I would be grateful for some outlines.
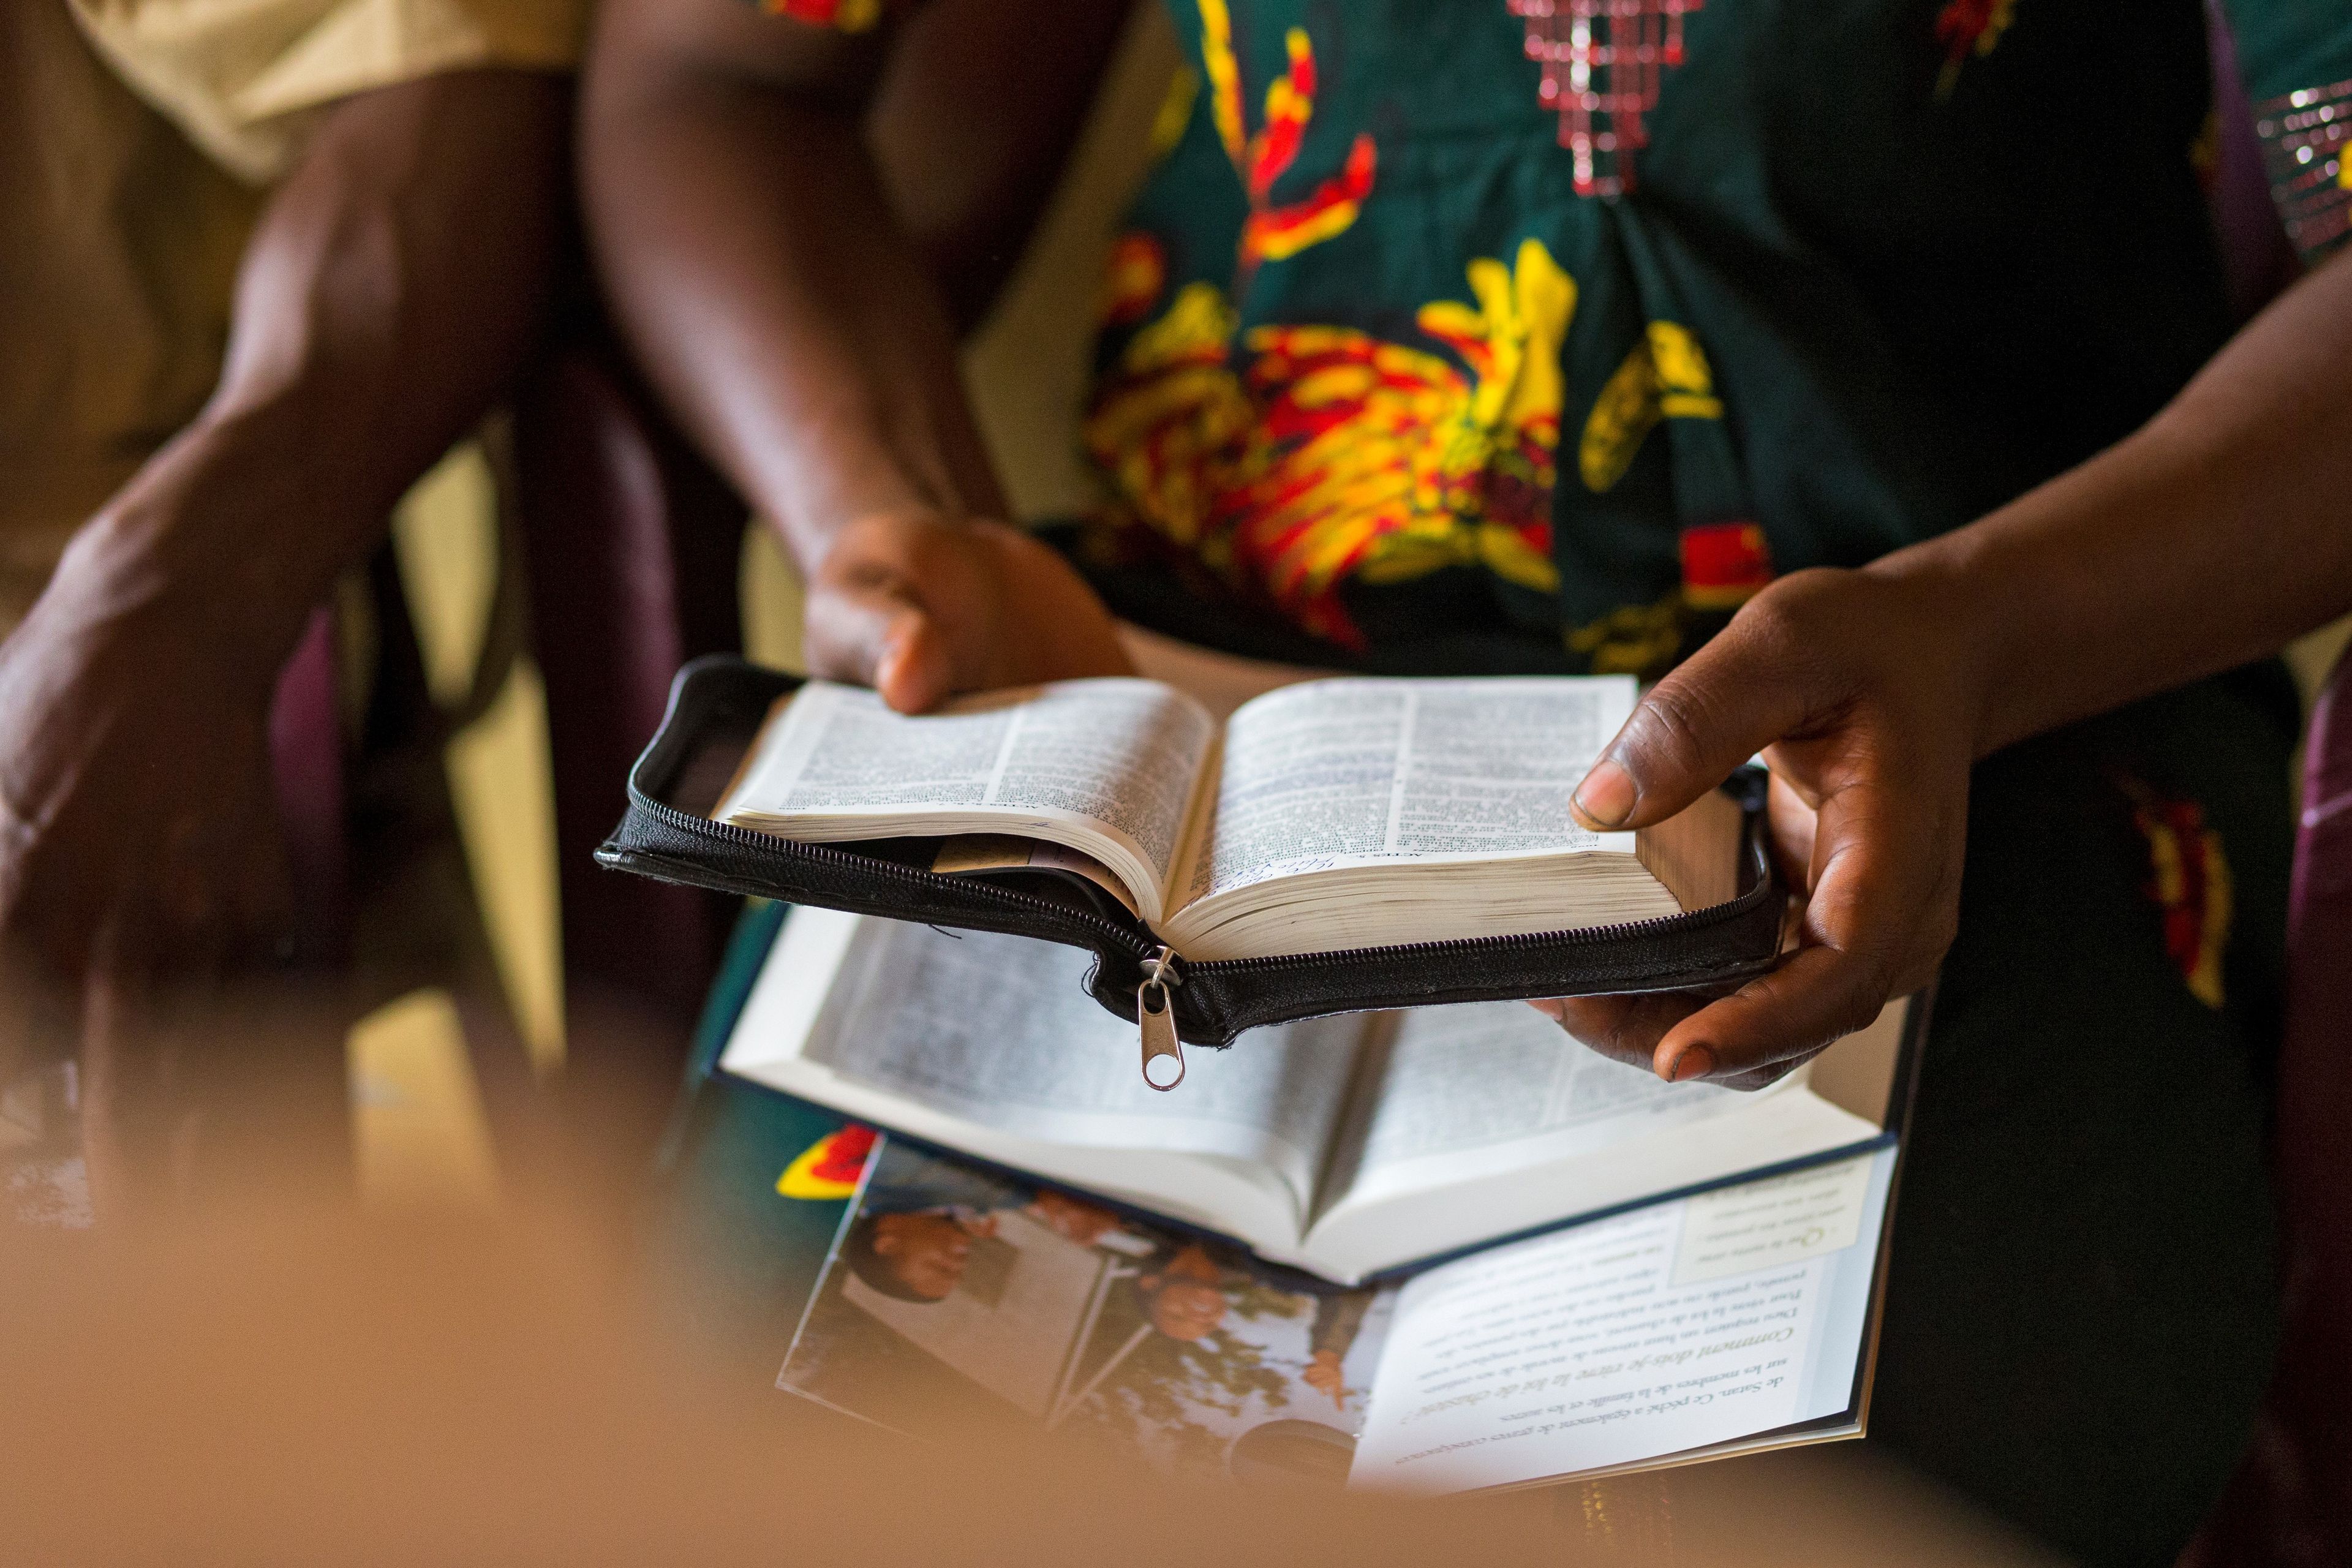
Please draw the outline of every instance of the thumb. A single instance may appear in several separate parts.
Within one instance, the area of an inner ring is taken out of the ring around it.
[[[951,690],[953,670],[946,638],[935,619],[902,579],[886,578],[835,583],[810,595],[806,609],[806,637],[813,673],[871,685],[889,707],[902,712],[920,712],[938,705]]]
[[[1796,681],[1786,674],[1786,660],[1772,657],[1766,639],[1735,622],[1650,690],[1575,790],[1571,804],[1580,825],[1592,831],[1620,831],[1655,825],[1688,806],[1768,745],[1791,732],[1806,719],[1809,706]]]
[[[953,669],[946,638],[935,620],[918,606],[895,619],[888,630],[887,640],[874,668],[873,684],[887,706],[901,713],[921,713],[939,706],[954,689]]]

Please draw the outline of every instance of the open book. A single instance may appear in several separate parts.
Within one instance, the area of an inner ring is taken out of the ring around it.
[[[865,689],[812,681],[778,701],[712,818],[810,844],[938,838],[932,869],[947,873],[1061,872],[1099,888],[1187,961],[1217,961],[1563,931],[1637,921],[1722,904],[1737,894],[1743,813],[1730,797],[1714,793],[1671,822],[1640,833],[1593,834],[1578,827],[1568,809],[1571,793],[1636,700],[1631,677],[1328,679],[1286,687],[1242,705],[1223,726],[1176,688],[1141,679],[1076,680],[966,699],[932,716],[899,716]]]
[[[1086,952],[1013,936],[962,933],[805,908],[794,910],[754,984],[719,1064],[729,1072],[908,1134],[1233,1237],[1263,1256],[1343,1283],[1583,1215],[1870,1143],[1889,1119],[1906,1005],[1769,1089],[1746,1094],[1699,1084],[1670,1085],[1588,1050],[1531,1008],[1514,1001],[1321,1018],[1252,1031],[1232,1050],[1197,1053],[1184,1095],[1158,1096],[1133,1074],[1130,1029],[1092,1004],[1081,985]]]
[[[968,1443],[1045,1430],[1190,1479],[1440,1493],[1512,1487],[1860,1436],[1866,1417],[1895,1150],[1886,1145],[1794,1171],[1640,1206],[1431,1268],[1400,1288],[1325,1290],[1216,1244],[1090,1204],[1082,1196],[851,1128],[830,1134],[811,1155],[849,1143],[864,1164],[776,1382],[780,1388],[909,1435]]]

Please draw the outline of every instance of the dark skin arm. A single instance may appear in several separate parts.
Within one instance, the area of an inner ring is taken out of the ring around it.
[[[101,923],[125,950],[194,962],[267,930],[282,900],[266,730],[274,679],[336,574],[374,545],[399,495],[487,412],[536,342],[563,232],[569,85],[537,74],[477,71],[386,88],[338,104],[266,206],[242,264],[226,363],[208,405],[80,530],[42,599],[0,649],[0,931],[77,968]]]
[[[1579,791],[1587,825],[1636,827],[1663,820],[1762,749],[1774,767],[1774,821],[1784,861],[1808,895],[1797,952],[1777,970],[1720,1000],[1591,999],[1549,1005],[1582,1039],[1668,1078],[1705,1078],[1745,1088],[1769,1082],[1931,976],[1956,930],[1970,763],[2013,742],[2271,652],[2352,609],[2352,250],[2318,268],[2246,327],[2158,416],[2128,439],[1969,528],[1890,555],[1861,571],[1793,574],[1751,601],[1726,630],[1651,692]]]
[[[958,377],[958,332],[982,307],[1045,195],[1087,105],[1126,7],[1073,0],[1010,8],[986,0],[940,0],[862,37],[780,22],[734,0],[614,0],[603,10],[583,89],[582,183],[593,243],[616,317],[681,424],[780,533],[808,583],[806,644],[815,673],[874,684],[896,708],[919,711],[954,691],[1126,669],[1108,616],[1054,552],[1004,524],[1005,503]]]

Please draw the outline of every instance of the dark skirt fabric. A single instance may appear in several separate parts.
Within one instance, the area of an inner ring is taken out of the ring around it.
[[[2275,1227],[2266,1152],[2290,853],[2289,772],[2297,713],[2283,669],[2270,665],[2179,690],[1993,756],[1975,772],[1959,935],[1944,966],[1902,1177],[1871,1438],[2089,1564],[2170,1563],[2221,1489],[2249,1433],[2277,1340]]]

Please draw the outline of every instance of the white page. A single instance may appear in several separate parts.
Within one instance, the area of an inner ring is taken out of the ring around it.
[[[1150,1208],[1275,1249],[1296,1247],[1301,1206],[1297,1191],[1269,1163],[1281,1150],[1260,1125],[1197,1121],[1155,1123],[1149,1119],[1079,1113],[1060,1119],[1067,1138],[1031,1137],[1005,1130],[957,1103],[941,1109],[835,1070],[802,1054],[821,1030],[832,1028],[842,1009],[836,985],[867,919],[844,912],[807,907],[794,911],[758,973],[719,1064],[721,1069],[856,1118],[1038,1175]],[[1216,1053],[1194,1068],[1215,1079],[1235,1060],[1232,1053]]]
[[[1410,1010],[1396,1016],[1395,1033],[1381,1051],[1375,1087],[1367,1092],[1361,1142],[1353,1163],[1358,1173],[1532,1139],[1548,1139],[1546,1153],[1557,1158],[1664,1125],[1734,1111],[1755,1103],[1754,1097],[1706,1084],[1671,1085],[1642,1068],[1613,1062],[1583,1046],[1549,1019],[1522,1003],[1502,1002]]]
[[[1567,806],[1586,769],[1630,713],[1636,691],[1631,678],[1488,678],[1476,679],[1327,679],[1280,689],[1246,704],[1228,723],[1223,773],[1207,847],[1195,861],[1189,890],[1192,898],[1214,897],[1276,878],[1352,865],[1610,849],[1633,853],[1633,835],[1594,835],[1576,826]]]
[[[1475,1256],[1423,1274],[1403,1289],[1384,1349],[1349,1481],[1355,1487],[1433,1492],[1486,1489],[1597,1470],[1709,1447],[1848,1411],[1860,1361],[1895,1151],[1883,1149],[1822,1166],[1647,1207]]]
[[[1572,793],[1602,749],[1630,715],[1636,697],[1636,682],[1625,678],[1488,679],[1416,683],[1407,758],[1398,774],[1392,849],[1401,854],[1449,857],[1560,852],[1601,847],[1603,837],[1577,826],[1570,811]]]
[[[854,936],[830,999],[800,1056],[841,1076],[963,1120],[1039,1141],[1216,1155],[1269,1165],[1304,1205],[1348,1089],[1361,1020],[1341,1018],[1251,1031],[1223,1052],[1194,1047],[1181,1093],[1153,1090],[1140,1077],[1136,1026],[1107,1012],[1083,987],[1094,958],[1082,950],[984,931],[952,935],[919,924],[866,920]]]
[[[1160,683],[1133,679],[1066,681],[959,700],[937,714],[898,715],[869,690],[813,680],[800,689],[720,809],[721,819],[743,813],[772,822],[798,814],[905,814],[911,810],[956,810],[991,815],[1065,815],[1099,823],[1132,843],[1164,887],[1192,784],[1213,738],[1213,723],[1194,700]]]
[[[1763,1089],[1743,1093],[1702,1084],[1668,1085],[1647,1071],[1601,1058],[1522,1003],[1496,1003],[1420,1009],[1398,1016],[1391,1037],[1377,1046],[1361,1076],[1357,1101],[1324,1178],[1306,1250],[1334,1276],[1348,1277],[1798,1158],[1864,1143],[1880,1128],[1810,1093],[1806,1067]]]

